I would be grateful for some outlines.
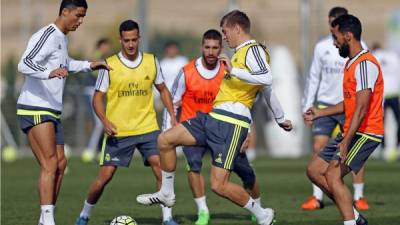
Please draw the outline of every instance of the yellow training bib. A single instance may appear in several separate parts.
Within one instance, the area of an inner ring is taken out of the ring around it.
[[[105,61],[114,69],[109,71],[109,87],[107,91],[107,103],[106,116],[117,128],[117,137],[136,135],[152,132],[159,129],[156,119],[156,114],[154,110],[154,105],[152,89],[153,83],[156,77],[157,73],[155,58],[152,54],[143,53],[142,60],[138,66],[134,68],[130,68],[123,63],[117,55],[113,55]]]

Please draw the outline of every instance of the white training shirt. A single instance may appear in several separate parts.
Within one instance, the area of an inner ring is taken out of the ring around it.
[[[49,79],[50,72],[60,67],[65,68],[71,72],[82,72],[91,71],[89,61],[78,61],[69,57],[68,52],[68,37],[54,24],[50,24],[42,28],[31,37],[18,65],[18,71],[25,75],[25,80],[17,103],[23,105],[45,108],[62,112],[63,91],[66,79],[60,78],[53,78]]]
[[[245,62],[250,71],[243,69],[236,68],[232,68],[231,73],[232,76],[235,76],[241,80],[251,84],[262,85],[272,85],[272,78],[271,71],[270,67],[267,62],[267,57],[265,51],[260,45],[250,47],[246,56]],[[251,116],[250,109],[243,104],[239,102],[226,102],[213,107],[219,109],[225,110],[240,115],[245,116],[251,120]],[[256,40],[249,40],[236,47],[236,51],[242,47],[249,44],[256,43]],[[272,91],[268,93],[273,93]]]
[[[173,58],[166,58],[168,57],[163,58],[160,62],[161,69],[165,80],[165,83],[169,90],[172,90],[172,87],[173,83],[179,72],[182,68],[188,61],[186,57],[177,55],[179,56],[177,56]]]
[[[311,107],[312,107],[315,101],[331,105],[335,105],[343,100],[343,71],[345,64],[348,59],[340,56],[338,48],[335,47],[333,38],[329,35],[317,43],[314,49],[314,55],[309,74],[306,79],[305,87],[302,102],[302,111],[304,112]],[[367,48],[365,44],[362,41],[363,48]]]
[[[99,75],[98,75],[95,87],[95,89],[104,93],[107,92],[109,85],[109,72],[103,69],[99,71]],[[132,61],[128,59],[120,52],[117,55],[122,62],[129,67],[134,68],[138,66],[141,63],[143,55],[142,57],[143,53],[139,51],[139,53],[136,59]],[[162,84],[164,81],[163,75],[160,68],[157,58],[155,59],[156,63],[157,72],[156,70],[156,77],[154,81],[154,84]]]
[[[385,97],[389,97],[395,95],[400,95],[400,58],[398,54],[396,54],[396,52],[384,49],[380,49],[373,52],[374,55],[380,63],[380,64],[384,79],[384,95]]]

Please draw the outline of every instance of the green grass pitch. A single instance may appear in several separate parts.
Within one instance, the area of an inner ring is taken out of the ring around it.
[[[305,174],[307,159],[288,160],[274,159],[259,157],[254,164],[262,192],[262,202],[264,207],[273,207],[276,211],[277,225],[328,225],[343,224],[336,208],[330,201],[326,200],[327,205],[325,209],[314,212],[306,212],[301,210],[299,206],[311,193],[311,186]],[[126,214],[132,216],[140,225],[153,224],[161,224],[161,210],[159,206],[146,207],[135,203],[136,195],[155,191],[155,181],[150,169],[144,167],[140,158],[135,158],[130,168],[120,168],[104,192],[102,197],[94,210],[89,225],[107,225],[113,217]],[[1,225],[27,225],[37,224],[39,212],[37,188],[37,180],[39,168],[34,158],[24,158],[10,164],[3,163],[1,169]],[[369,225],[400,225],[400,163],[388,164],[382,161],[370,160],[367,164],[365,193],[370,203],[370,210],[363,213],[369,220]],[[65,177],[60,196],[57,203],[56,214],[56,221],[58,225],[73,225],[80,211],[87,192],[88,187],[97,174],[98,166],[94,164],[83,164],[76,158],[71,158],[69,162],[69,171]],[[207,181],[207,199],[211,214],[211,225],[225,224],[244,225],[252,223],[247,211],[212,193],[209,188],[208,175],[206,175]],[[187,183],[185,167],[185,162],[182,158],[178,163],[175,187],[177,202],[173,210],[174,217],[181,224],[192,224],[196,217],[196,208]],[[210,161],[207,157],[204,162],[205,166],[202,173],[208,173]],[[232,176],[235,182],[239,182],[236,176]],[[350,183],[348,177],[345,182]]]

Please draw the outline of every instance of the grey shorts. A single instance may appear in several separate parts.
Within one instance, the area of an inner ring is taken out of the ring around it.
[[[133,154],[136,147],[142,155],[143,161],[145,166],[149,166],[148,158],[153,155],[159,155],[159,151],[157,148],[157,138],[160,133],[161,132],[157,130],[149,133],[124,137],[115,137],[105,136],[102,143],[100,162],[100,166],[104,166],[109,165],[116,166],[129,167]]]
[[[17,119],[19,122],[20,127],[22,131],[27,135],[30,130],[30,129],[39,124],[47,122],[53,122],[55,128],[54,133],[55,131],[56,143],[58,145],[64,145],[64,133],[62,124],[60,118],[61,114],[44,110],[36,110],[18,109],[17,114]]]
[[[382,138],[368,134],[360,133],[356,133],[356,134],[351,141],[345,163],[352,171],[356,173],[360,170],[367,160],[368,158],[377,147],[382,142]],[[337,145],[341,142],[343,138],[342,134],[338,134],[336,138],[329,143],[319,154],[321,158],[328,162],[332,160],[340,160],[340,153]]]
[[[344,114],[339,114],[337,115],[336,115],[321,117],[317,119],[313,122],[312,132],[313,136],[319,135],[330,136],[332,135],[332,133],[336,127],[336,126],[340,126],[341,128],[344,123]],[[328,104],[320,103],[319,103],[317,108],[325,108],[331,105]]]

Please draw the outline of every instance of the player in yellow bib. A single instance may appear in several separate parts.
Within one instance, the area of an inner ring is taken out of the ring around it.
[[[175,204],[174,181],[176,162],[176,156],[175,147],[179,145],[188,145],[205,146],[211,150],[212,162],[210,181],[212,190],[219,195],[248,210],[256,217],[258,225],[271,225],[274,220],[274,210],[267,208],[262,208],[246,191],[243,187],[230,181],[230,175],[235,161],[246,140],[251,119],[250,110],[258,92],[262,91],[273,108],[281,108],[271,88],[272,79],[268,62],[268,55],[264,48],[253,39],[250,34],[250,21],[245,13],[235,10],[224,16],[220,23],[224,37],[230,47],[236,50],[231,62],[226,56],[220,56],[220,61],[225,64],[225,69],[228,74],[223,80],[213,105],[212,111],[207,114],[198,111],[197,117],[189,119],[174,127],[162,133],[158,138],[158,145],[160,149],[162,176],[162,185],[160,191],[152,194],[138,195],[137,200],[140,204],[149,205],[160,203],[170,206]],[[285,120],[282,111],[281,116],[275,117],[279,125],[287,130],[291,130],[292,126],[290,120]]]
[[[111,179],[119,166],[128,167],[132,158],[135,148],[139,150],[143,158],[144,166],[150,166],[156,178],[158,189],[161,184],[160,158],[157,146],[157,138],[160,133],[153,104],[153,85],[157,88],[171,118],[175,118],[171,95],[165,84],[158,61],[153,54],[145,53],[138,50],[140,36],[138,24],[130,19],[120,25],[120,34],[121,52],[106,59],[108,65],[114,69],[108,72],[104,70],[99,73],[95,88],[96,92],[93,99],[93,105],[96,113],[104,125],[105,135],[102,146],[99,174],[90,187],[89,192],[79,217],[75,225],[87,225],[92,209],[99,199],[105,187]],[[172,218],[171,208],[161,206],[163,213],[163,225],[178,225]],[[107,100],[107,105],[105,110],[104,101],[105,96]],[[170,124],[175,125],[177,120],[173,119]]]

